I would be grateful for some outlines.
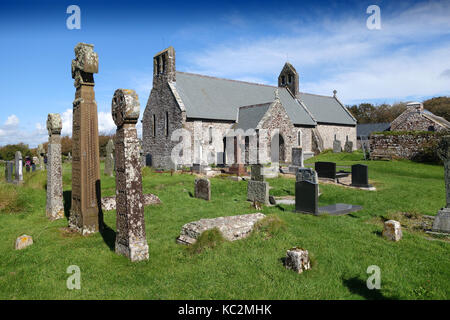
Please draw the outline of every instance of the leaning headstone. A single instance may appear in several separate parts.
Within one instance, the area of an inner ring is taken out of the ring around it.
[[[309,255],[308,251],[304,249],[296,247],[293,248],[287,251],[286,256],[284,263],[286,269],[290,269],[300,274],[304,271],[309,270],[311,267]]]
[[[400,222],[393,220],[389,220],[384,223],[384,229],[382,233],[383,236],[389,240],[396,241],[397,241],[401,240],[402,236],[402,231]]]
[[[46,213],[50,220],[62,219],[64,216],[63,193],[62,176],[61,140],[62,121],[59,114],[49,114],[47,121],[47,128],[49,136],[48,153],[47,187],[47,197]]]
[[[311,213],[316,215],[319,214],[318,203],[318,184],[307,181],[300,181],[295,183],[295,211],[302,213]]]
[[[39,166],[39,170],[43,171],[44,169],[45,171],[45,165],[44,160],[45,150],[43,146],[43,144],[39,144],[38,147],[37,154],[38,152],[38,156],[39,162],[38,160]]]
[[[17,250],[21,250],[33,244],[33,240],[32,237],[24,234],[16,239],[15,244],[15,249]]]
[[[250,214],[234,216],[222,217],[211,219],[203,219],[185,224],[182,228],[180,236],[177,239],[177,243],[190,245],[196,242],[199,236],[205,231],[217,228],[226,240],[233,241],[245,238],[250,234],[257,222],[265,217],[265,215],[261,213],[253,213],[255,214]]]
[[[101,199],[99,153],[97,105],[95,99],[94,84],[94,73],[98,73],[98,55],[93,50],[93,45],[79,43],[75,48],[75,53],[76,59],[72,61],[72,76],[76,90],[75,97],[73,104],[73,120],[72,141],[73,145],[72,150],[73,154],[72,169],[72,204],[69,221],[69,226],[84,235],[96,232],[102,227],[103,221],[101,221]]]
[[[338,153],[342,152],[342,150],[341,141],[339,140],[334,140],[333,143],[333,151],[334,153]]]
[[[450,136],[444,136],[439,144],[437,151],[439,156],[444,164],[444,174],[446,194],[446,207],[442,208],[438,213],[433,223],[432,230],[436,232],[450,233]]]
[[[106,150],[106,156],[105,161],[104,174],[108,176],[113,176],[114,168],[114,152],[115,146],[114,148],[114,143],[111,138],[107,143]]]
[[[344,151],[347,153],[352,153],[353,151],[353,142],[348,140],[347,140],[345,144],[344,145]]]
[[[205,178],[200,178],[195,180],[194,198],[198,198],[210,201],[211,197],[211,187],[210,180]]]
[[[136,124],[140,114],[140,107],[138,97],[134,90],[120,89],[116,89],[112,102],[112,116],[117,128],[115,139],[116,181],[116,193],[117,205],[116,210],[117,214],[116,225],[117,230],[115,246],[116,253],[126,256],[132,261],[148,260],[149,256],[146,236],[144,214],[144,202],[142,188],[142,178],[138,136],[137,135]]]
[[[7,161],[6,163],[5,170],[5,174],[6,182],[11,183],[13,182],[13,177],[14,163],[11,161]]]
[[[351,175],[352,181],[351,185],[357,187],[368,188],[373,187],[369,184],[368,173],[368,165],[356,164],[351,166],[351,171],[352,171]]]
[[[15,181],[13,181],[17,184],[19,184],[23,183],[23,162],[22,155],[20,151],[17,151],[15,154]]]

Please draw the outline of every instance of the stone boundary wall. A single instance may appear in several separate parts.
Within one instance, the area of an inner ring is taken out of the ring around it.
[[[372,133],[369,138],[370,144],[370,159],[374,160],[385,159],[406,159],[413,160],[416,158],[428,148],[438,143],[444,133],[426,132],[413,132],[407,131],[403,132],[397,131],[398,132]]]

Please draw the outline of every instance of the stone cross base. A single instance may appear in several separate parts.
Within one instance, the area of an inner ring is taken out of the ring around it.
[[[56,220],[64,218],[64,208],[59,209],[55,209],[54,208],[50,209],[47,209],[46,212],[47,217],[51,220]]]
[[[450,233],[450,208],[443,208],[437,214],[433,224],[432,231],[436,232],[449,233]]]
[[[149,260],[148,245],[145,241],[139,242],[138,240],[137,242],[131,243],[127,246],[124,245],[116,242],[115,247],[115,252],[118,254],[123,255],[130,259],[133,262],[138,261]]]
[[[294,271],[298,273],[302,273],[302,272],[311,268],[309,255],[308,251],[297,247],[287,250],[285,261],[284,263],[286,268]]]
[[[387,220],[384,225],[384,229],[382,233],[383,236],[389,240],[395,241],[399,241],[402,237],[402,231],[401,227],[400,222],[393,220]]]

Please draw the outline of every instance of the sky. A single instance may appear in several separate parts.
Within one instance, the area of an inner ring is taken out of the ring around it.
[[[377,104],[416,100],[422,101],[431,97],[450,95],[450,1],[363,1],[232,1],[76,1],[0,0],[0,30],[2,45],[0,52],[0,85],[2,96],[0,100],[0,145],[24,142],[32,148],[48,140],[46,121],[48,113],[60,113],[63,120],[63,135],[72,135],[72,104],[75,92],[70,70],[76,43],[83,42],[92,44],[99,57],[99,73],[95,75],[95,90],[99,116],[99,132],[113,134],[116,128],[111,117],[111,101],[114,91],[119,88],[135,89],[139,97],[142,116],[152,87],[152,59],[154,54],[169,46],[176,48],[176,70],[239,80],[276,85],[278,76],[286,60],[294,65],[300,76],[300,91],[331,96],[336,89],[339,100],[347,105],[368,102]],[[67,19],[73,15],[66,11],[71,4],[80,7],[80,29],[67,29]],[[367,27],[367,21],[374,13],[366,11],[371,4],[380,7],[380,29]],[[142,130],[139,121],[138,134]]]

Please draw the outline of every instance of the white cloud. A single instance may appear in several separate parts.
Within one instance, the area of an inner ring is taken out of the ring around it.
[[[363,12],[360,18],[334,19],[324,18],[314,24],[300,27],[296,20],[285,27],[291,31],[287,34],[267,37],[254,38],[210,45],[204,52],[192,52],[187,59],[191,63],[187,71],[222,77],[237,79],[260,79],[256,82],[276,84],[278,75],[287,58],[296,68],[300,75],[300,90],[313,93],[332,95],[333,89],[337,89],[339,98],[345,103],[356,100],[373,99],[399,99],[412,96],[446,95],[450,93],[449,61],[450,43],[447,39],[450,34],[450,2],[432,1],[418,4],[397,12],[389,11],[381,6],[382,30],[367,30],[365,22],[366,16]]]
[[[31,147],[35,147],[37,144],[41,143],[47,139],[47,130],[40,123],[36,123],[34,131],[28,128],[24,129],[19,126],[20,122],[19,118],[14,114],[9,116],[6,120],[3,125],[0,125],[0,145],[23,143],[27,144]]]
[[[4,125],[7,126],[12,126],[10,127],[17,126],[19,123],[19,119],[16,115],[12,114],[14,115],[10,115],[7,119]]]
[[[61,114],[62,126],[62,130],[61,134],[70,136],[72,135],[73,117],[73,110],[71,109],[67,109]]]

